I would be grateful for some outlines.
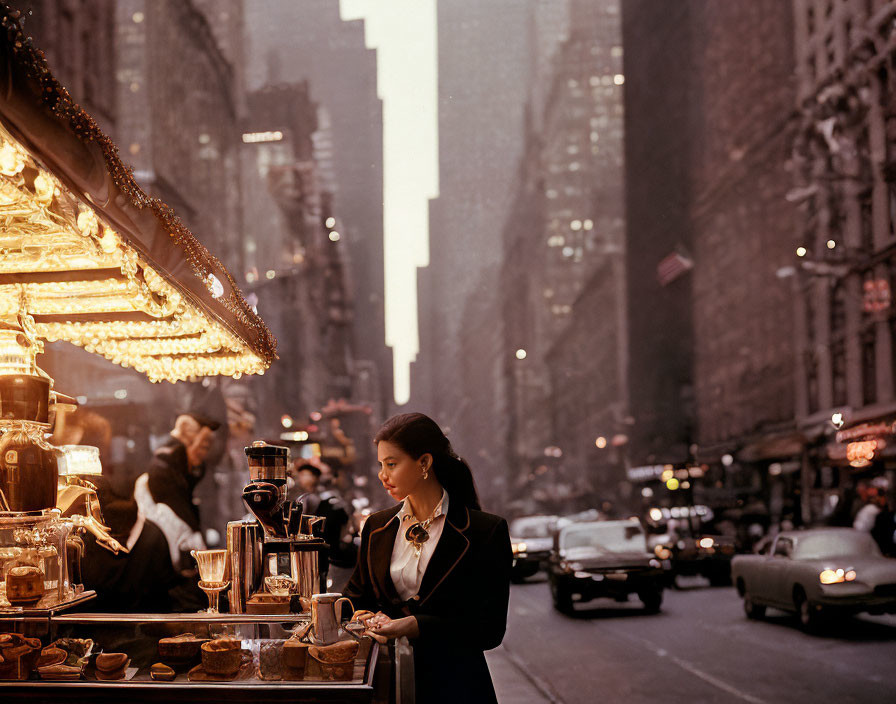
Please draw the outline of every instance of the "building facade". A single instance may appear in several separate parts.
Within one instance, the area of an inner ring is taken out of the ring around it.
[[[428,290],[418,301],[420,348],[415,364],[416,387],[412,386],[411,399],[416,406],[418,396],[430,400],[433,417],[443,426],[456,429],[466,407],[477,402],[456,382],[460,377],[461,338],[467,334],[463,315],[472,297],[494,297],[493,284],[483,277],[483,271],[500,263],[503,254],[500,235],[509,204],[515,168],[523,148],[524,108],[531,79],[532,36],[530,32],[533,0],[498,0],[486,3],[469,0],[440,0],[437,4],[438,40],[439,197],[430,202],[429,266],[425,274]]]
[[[689,19],[692,3],[682,2],[667,5],[662,13],[651,0],[627,0],[623,5],[623,31],[625,91],[627,247],[634,255],[627,258],[630,397],[631,401],[630,458],[634,466],[685,461],[694,438],[693,370],[693,337],[690,276],[681,275],[661,285],[656,276],[657,265],[667,256],[691,250],[690,230],[687,224],[687,201],[689,192],[688,157],[695,131],[690,127],[692,28]]]
[[[629,258],[631,335],[632,457],[634,465],[701,463],[711,476],[718,509],[757,496],[768,503],[773,520],[800,519],[799,475],[805,441],[796,424],[794,264],[798,242],[796,206],[790,195],[792,181],[790,143],[794,122],[794,25],[792,4],[771,1],[748,3],[679,2],[666,14],[650,2],[625,3],[626,68],[629,172],[628,185],[629,251],[639,253]]]
[[[14,0],[8,4],[21,13],[20,20],[24,32],[34,40],[35,44],[45,55],[51,69],[61,84],[65,86],[76,101],[94,118],[104,131],[114,138],[118,98],[115,87],[116,56],[115,51],[115,0]],[[102,41],[95,41],[98,35],[107,38]]]
[[[847,509],[855,486],[881,477],[893,492],[895,456],[887,446],[896,414],[894,310],[890,300],[896,268],[896,146],[896,97],[896,53],[893,49],[895,6],[882,0],[838,2],[795,1],[798,130],[793,141],[794,197],[799,203],[798,237],[801,249],[795,263],[797,300],[797,419],[809,442],[803,488],[811,500],[806,516],[817,517]]]
[[[619,437],[627,415],[626,332],[625,249],[623,91],[621,19],[619,2],[570,2],[570,36],[558,46],[542,115],[531,123],[541,127],[529,133],[526,153],[517,177],[515,206],[505,226],[506,256],[502,278],[506,330],[505,363],[510,415],[507,440],[510,494],[527,494],[528,481],[543,482],[548,474],[568,491],[582,492],[598,458],[592,450],[600,432]],[[591,360],[581,366],[583,353]],[[587,391],[579,384],[588,378]]]
[[[356,360],[367,360],[364,388],[375,395],[361,400],[376,409],[378,419],[389,413],[393,405],[393,357],[385,342],[383,216],[383,140],[382,103],[377,92],[377,52],[366,47],[363,20],[342,21],[337,0],[307,0],[285,3],[268,0],[255,0],[244,7],[248,41],[246,79],[251,89],[307,81],[311,98],[323,112],[318,117],[327,124],[326,137],[322,131],[318,137],[329,140],[328,170],[334,182],[329,187],[345,258],[351,299],[355,310],[353,336]]]

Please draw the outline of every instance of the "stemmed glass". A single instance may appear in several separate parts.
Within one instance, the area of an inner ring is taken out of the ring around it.
[[[205,592],[209,602],[209,607],[206,613],[215,614],[219,613],[218,606],[220,593],[230,585],[230,581],[225,579],[227,570],[226,550],[220,549],[216,550],[191,550],[191,555],[196,559],[199,571],[200,579],[197,586]]]

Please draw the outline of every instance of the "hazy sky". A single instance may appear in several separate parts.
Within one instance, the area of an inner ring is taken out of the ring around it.
[[[379,94],[383,101],[384,131],[384,197],[386,342],[394,347],[395,370],[395,396],[398,403],[407,401],[409,394],[409,365],[418,351],[416,267],[428,265],[428,199],[438,196],[437,42],[435,0],[340,0],[342,19],[366,19],[366,45],[377,50]]]

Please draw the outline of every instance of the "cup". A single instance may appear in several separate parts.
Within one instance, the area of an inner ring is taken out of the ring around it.
[[[191,550],[191,554],[197,562],[201,581],[211,583],[220,583],[226,581],[227,564],[226,557],[227,551],[223,549],[217,549],[213,550]]]

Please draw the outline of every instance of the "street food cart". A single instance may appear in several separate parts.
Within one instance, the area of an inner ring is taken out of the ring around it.
[[[56,415],[77,402],[53,389],[55,382],[36,363],[44,341],[67,341],[146,375],[152,382],[190,380],[213,375],[263,374],[276,357],[276,340],[246,301],[224,266],[201,245],[167,205],[143,192],[111,142],[55,79],[41,54],[23,34],[15,13],[0,2],[0,366],[0,698],[83,701],[325,701],[366,702],[402,700],[400,683],[413,678],[396,663],[411,661],[408,647],[389,648],[336,619],[326,640],[315,635],[318,615],[299,600],[277,613],[240,608],[237,613],[159,614],[90,614],[92,593],[79,584],[77,533],[89,530],[110,550],[127,550],[107,534],[89,475],[103,472],[93,448],[56,448],[47,442]],[[252,471],[254,494],[280,467],[266,466],[263,457]],[[266,536],[265,541],[285,540],[287,558],[292,543],[314,543],[314,535],[302,535]]]

